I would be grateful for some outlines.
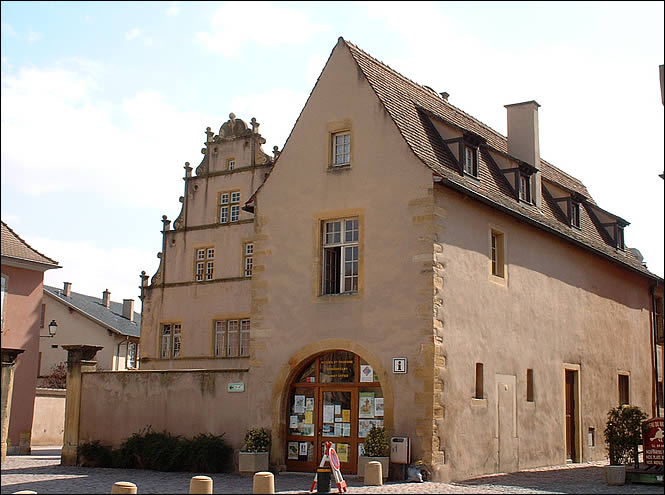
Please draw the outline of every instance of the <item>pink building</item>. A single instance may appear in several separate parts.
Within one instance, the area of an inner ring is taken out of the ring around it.
[[[36,381],[38,372],[40,324],[44,271],[60,267],[57,262],[39,252],[20,237],[5,223],[1,221],[1,308],[2,320],[1,325],[3,364],[3,454],[6,441],[9,454],[30,453],[30,439],[33,417]],[[10,403],[5,404],[5,358],[6,350],[13,349],[24,350],[18,355],[14,369],[13,392]],[[8,437],[6,437],[6,419],[5,414],[10,412],[9,421]],[[45,334],[49,331],[45,328],[41,330]]]

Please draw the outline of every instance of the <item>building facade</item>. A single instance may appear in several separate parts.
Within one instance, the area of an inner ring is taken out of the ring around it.
[[[43,377],[49,374],[53,367],[67,362],[67,354],[61,345],[84,344],[101,346],[102,350],[97,353],[98,369],[111,371],[137,368],[138,363],[140,330],[140,313],[134,310],[134,299],[124,299],[122,303],[110,300],[111,294],[108,290],[103,291],[101,299],[72,291],[72,283],[66,281],[62,289],[44,285],[41,309],[40,326],[47,325],[52,319],[58,323],[58,331],[54,337],[40,340],[39,376]]]
[[[10,228],[5,222],[1,222],[1,242],[2,254],[1,277],[2,285],[1,289],[2,299],[0,304],[3,360],[2,367],[3,382],[2,399],[2,457],[7,451],[11,454],[29,454],[39,356],[40,336],[45,334],[40,333],[40,309],[44,272],[50,269],[62,268],[57,262],[37,251]],[[17,358],[15,352],[11,363],[4,358],[12,349],[19,353]],[[8,379],[13,374],[13,379]]]
[[[447,94],[416,84],[340,37],[282,151],[273,160],[261,153],[256,122],[250,130],[232,115],[216,137],[209,130],[203,160],[194,177],[187,166],[182,212],[171,229],[165,218],[160,268],[150,282],[143,277],[142,369],[210,369],[231,371],[245,395],[243,414],[220,406],[217,421],[235,430],[264,425],[272,431],[271,463],[281,469],[312,471],[321,459],[323,441],[334,441],[344,472],[354,473],[365,435],[372,425],[385,426],[390,435],[410,437],[413,458],[431,465],[435,480],[462,479],[482,474],[606,458],[602,436],[607,410],[618,403],[632,403],[653,414],[656,392],[657,319],[662,320],[663,283],[624,242],[625,220],[599,207],[581,182],[540,158],[538,139],[538,103],[530,101],[507,106],[508,136],[504,137],[449,103]],[[240,205],[237,215],[231,218],[231,206]]]

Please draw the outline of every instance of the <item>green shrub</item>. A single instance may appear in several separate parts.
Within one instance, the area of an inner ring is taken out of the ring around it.
[[[388,455],[389,447],[388,439],[384,427],[378,427],[373,424],[364,441],[364,448],[365,456],[372,457],[382,457]]]
[[[629,463],[635,458],[637,446],[642,442],[642,422],[647,419],[647,415],[637,406],[622,405],[611,409],[608,413],[606,427],[604,431],[604,436],[608,449],[609,457],[611,465],[619,465]]]
[[[200,434],[191,439],[175,436],[165,432],[153,432],[149,426],[129,437],[118,449],[102,446],[99,441],[83,444],[79,448],[79,453],[87,466],[94,467],[109,467],[129,469],[147,469],[159,471],[219,472],[230,472],[233,467],[233,449],[227,444],[222,435]]]
[[[260,428],[253,428],[247,431],[245,438],[245,445],[244,452],[266,452],[269,450],[270,442],[270,433],[262,427]]]
[[[88,467],[112,467],[112,447],[102,445],[98,439],[97,441],[82,443],[78,448],[79,462],[81,466]]]

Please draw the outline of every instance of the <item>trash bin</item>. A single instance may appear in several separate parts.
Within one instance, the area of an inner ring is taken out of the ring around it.
[[[330,486],[332,473],[331,468],[323,467],[318,467],[316,471],[317,475],[317,493],[330,493]]]

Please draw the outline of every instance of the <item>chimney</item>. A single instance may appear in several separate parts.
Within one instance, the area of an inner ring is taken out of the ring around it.
[[[132,299],[123,299],[123,317],[124,317],[128,319],[132,322],[134,321],[134,300]]]
[[[72,283],[70,282],[64,282],[64,286],[63,295],[66,297],[71,297],[71,289]]]
[[[508,154],[533,166],[540,171],[539,131],[538,116],[538,110],[540,106],[535,100],[520,103],[505,105],[507,112],[507,140]],[[541,204],[541,183],[540,172],[533,175],[531,185],[533,202],[540,208]]]
[[[107,288],[103,293],[103,299],[102,297],[103,305],[108,309],[110,309],[110,293]]]
[[[450,95],[448,92],[441,92],[440,94],[442,99],[446,101],[448,101],[448,99]]]

